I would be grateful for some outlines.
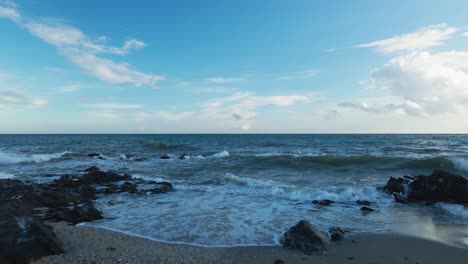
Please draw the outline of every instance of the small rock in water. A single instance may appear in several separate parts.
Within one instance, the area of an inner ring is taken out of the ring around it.
[[[283,247],[298,249],[302,250],[306,254],[310,254],[315,253],[322,254],[327,251],[327,246],[329,242],[328,238],[321,232],[314,227],[307,220],[302,220],[285,232],[281,240]]]
[[[283,260],[278,258],[278,260],[277,258],[274,262],[274,264],[283,264],[287,263]]]
[[[182,160],[183,160],[191,158],[193,156],[190,154],[184,153],[178,158]]]
[[[356,203],[359,205],[368,206],[372,205],[370,204],[372,203],[366,200],[357,200]]]
[[[166,154],[165,154],[161,156],[160,155],[159,159],[171,159],[170,155]]]
[[[322,206],[329,206],[334,203],[334,201],[327,199],[323,199],[325,200],[313,200],[312,203],[321,205]]]
[[[97,171],[101,170],[96,166],[90,166],[92,167],[88,167],[88,168],[84,170],[84,172]]]
[[[330,227],[329,232],[331,241],[338,241],[343,239],[346,232],[342,229],[338,227]]]
[[[372,208],[367,206],[363,206],[359,209],[362,211],[367,212],[369,212],[376,211]]]
[[[398,193],[393,193],[394,200],[399,203],[405,204],[409,202],[408,201],[407,198],[402,195]]]

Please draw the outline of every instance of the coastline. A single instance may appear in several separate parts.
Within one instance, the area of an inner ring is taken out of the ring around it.
[[[144,238],[132,236],[109,230],[86,226],[71,226],[63,222],[49,223],[53,227],[58,239],[63,245],[65,253],[61,255],[52,255],[40,259],[38,263],[44,264],[67,263],[221,263],[274,263],[275,260],[280,259],[287,263],[376,263],[418,263],[422,264],[433,263],[465,263],[468,256],[468,250],[430,240],[393,233],[378,233],[350,235],[340,242],[332,242],[326,256],[306,255],[300,251],[287,249],[277,246],[210,247],[206,247],[158,242]]]

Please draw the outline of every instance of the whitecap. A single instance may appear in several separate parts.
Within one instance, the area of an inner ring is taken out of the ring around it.
[[[70,151],[60,152],[61,153],[41,154],[33,154],[29,155],[17,153],[8,153],[0,151],[0,164],[14,164],[18,163],[31,162],[40,163],[49,161],[55,159],[57,159],[63,156],[71,153]]]
[[[230,155],[230,153],[228,151],[224,150],[223,151],[212,155],[211,157],[216,158],[222,158],[229,157]]]

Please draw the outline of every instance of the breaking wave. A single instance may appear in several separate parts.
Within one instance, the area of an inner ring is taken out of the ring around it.
[[[0,164],[11,164],[24,163],[28,163],[32,162],[37,163],[47,162],[56,159],[58,159],[72,153],[72,152],[68,151],[56,153],[46,154],[32,154],[28,155],[26,154],[12,153],[8,153],[0,151]]]

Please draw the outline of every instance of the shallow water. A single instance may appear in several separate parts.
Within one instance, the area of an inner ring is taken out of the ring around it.
[[[468,176],[468,135],[462,135],[0,135],[0,178],[14,178],[38,181],[49,181],[64,174],[77,173],[92,165],[148,179],[167,180],[174,184],[176,191],[167,194],[141,196],[128,194],[108,196],[98,200],[97,205],[108,218],[91,224],[166,241],[189,243],[209,246],[232,245],[268,245],[278,243],[279,236],[289,227],[300,219],[306,219],[325,231],[333,224],[357,232],[394,230],[468,247],[468,208],[458,205],[439,204],[435,206],[395,204],[391,196],[376,190],[391,176],[429,174],[434,168]],[[375,212],[362,213],[356,203],[359,198],[371,201]],[[330,199],[337,202],[331,206],[324,207],[310,203],[315,199]],[[101,153],[106,160],[91,158],[86,155],[93,152]],[[192,153],[192,158],[185,160],[176,159],[183,153]],[[162,154],[171,154],[171,160],[159,160]],[[135,161],[130,154],[140,156],[145,161]]]

